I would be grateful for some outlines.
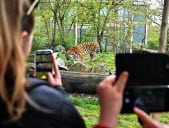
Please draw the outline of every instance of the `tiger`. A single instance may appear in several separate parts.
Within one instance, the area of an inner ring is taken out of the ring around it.
[[[69,49],[66,53],[66,59],[69,60],[71,59],[69,58],[73,58],[75,60],[73,61],[78,61],[78,59],[79,57],[82,63],[84,59],[84,55],[89,54],[90,54],[90,60],[88,61],[91,61],[95,59],[95,54],[97,50],[99,54],[100,52],[100,48],[98,44],[98,43],[91,42],[87,42],[82,44],[81,45],[75,46]]]

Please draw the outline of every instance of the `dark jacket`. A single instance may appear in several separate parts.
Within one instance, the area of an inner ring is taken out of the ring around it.
[[[24,113],[19,121],[15,123],[11,123],[7,122],[6,124],[6,120],[8,117],[8,115],[6,111],[5,106],[2,100],[0,100],[0,128],[8,128],[6,127],[13,128],[19,127],[28,128],[85,128],[85,126],[84,122],[82,118],[69,99],[67,95],[62,86],[58,86],[52,87],[46,81],[34,79],[32,78],[28,78],[29,83],[30,82],[31,86],[27,91],[28,93],[26,109],[26,112]]]

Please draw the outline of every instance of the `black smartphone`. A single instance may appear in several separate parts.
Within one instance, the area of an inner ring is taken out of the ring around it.
[[[45,50],[37,50],[35,53],[36,57],[35,55],[35,63],[36,67],[35,65],[36,73],[36,77],[40,79],[47,79],[46,73],[48,72],[52,72],[52,55],[53,51],[49,49]]]
[[[133,113],[133,108],[136,107],[140,108],[141,109],[147,113],[158,112],[168,112],[169,110],[169,86],[154,87],[142,86],[138,86],[134,87],[130,86],[131,87],[126,87],[124,92],[123,101],[123,105],[121,113]]]
[[[127,86],[149,85],[154,85],[152,86],[158,85],[156,86],[163,85],[168,85],[169,83],[169,57],[167,54],[159,53],[151,53],[143,54],[139,53],[133,54],[127,53],[129,54],[124,53],[126,54],[117,54],[116,57],[116,73],[117,77],[124,71],[130,72],[129,73],[129,78],[127,84]]]
[[[133,113],[133,107],[135,106],[143,110],[148,113],[151,112],[165,112],[169,111],[169,61],[169,57],[167,54],[157,53],[147,53],[145,54],[141,53],[129,54],[131,53],[123,54],[117,54],[116,57],[116,70],[117,80],[119,76],[123,71],[127,71],[129,73],[129,77],[126,85],[125,92],[124,90],[122,113]]]

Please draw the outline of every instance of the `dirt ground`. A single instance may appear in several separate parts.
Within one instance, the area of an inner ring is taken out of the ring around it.
[[[69,93],[69,95],[74,97],[77,98],[83,99],[84,98],[90,98],[88,99],[98,98],[98,95],[96,94],[85,94],[73,93]]]

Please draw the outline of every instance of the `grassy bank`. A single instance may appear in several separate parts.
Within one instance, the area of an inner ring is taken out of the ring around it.
[[[111,53],[102,53],[100,54],[96,54],[96,56],[95,60],[94,60],[90,62],[89,63],[90,58],[89,54],[85,55],[84,60],[84,62],[83,63],[91,67],[92,67],[97,64],[103,64],[107,66],[110,71],[112,71],[115,67],[115,54]],[[59,54],[58,57],[64,60],[67,66],[71,66],[70,65],[71,62],[66,60],[65,55],[66,54]]]

